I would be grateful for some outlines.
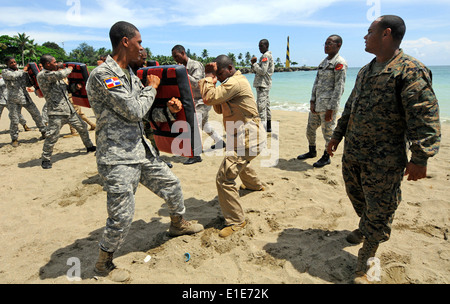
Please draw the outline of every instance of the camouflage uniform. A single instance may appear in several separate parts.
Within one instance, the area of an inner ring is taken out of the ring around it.
[[[264,123],[271,120],[271,115],[269,93],[270,89],[272,85],[272,76],[274,72],[274,62],[271,51],[266,51],[260,58],[259,63],[255,63],[252,65],[252,69],[255,73],[255,76],[253,85],[256,89],[257,95],[257,100],[258,112],[262,122]]]
[[[3,79],[3,78],[0,77],[0,118],[5,107],[8,108],[7,95],[7,91],[6,84]],[[19,123],[22,125],[26,125],[26,121],[20,111],[19,112]]]
[[[361,217],[359,228],[368,241],[377,243],[386,241],[390,238],[392,220],[401,198],[400,186],[407,160],[407,140],[410,145],[412,163],[426,167],[428,158],[434,156],[439,150],[441,136],[438,103],[432,88],[431,73],[422,63],[400,51],[401,52],[377,71],[375,59],[360,70],[354,87],[332,137],[339,142],[345,136],[343,163],[343,174],[348,195],[357,214]]]
[[[316,146],[316,132],[317,128],[321,127],[323,136],[325,140],[325,150],[326,150],[336,124],[336,115],[339,109],[340,103],[340,99],[344,91],[346,77],[347,65],[346,61],[337,53],[331,60],[325,59],[320,63],[312,91],[311,104],[315,104],[315,111],[317,114],[310,112],[309,115],[306,134],[310,146]],[[325,121],[325,115],[327,110],[333,110],[333,114],[332,121],[328,122]]]
[[[6,85],[3,79],[4,78],[0,78],[0,118],[4,108],[5,107],[7,106],[7,100],[6,95],[7,97],[7,92]]]
[[[250,166],[250,161],[254,159],[260,153],[266,142],[267,136],[263,127],[260,127],[260,120],[251,87],[246,77],[238,70],[234,75],[223,82],[220,86],[216,88],[211,77],[207,77],[199,82],[201,92],[207,104],[214,106],[214,110],[219,114],[223,114],[223,121],[227,134],[227,150],[226,155],[219,169],[216,179],[216,184],[218,191],[218,199],[227,225],[239,224],[243,223],[245,219],[243,210],[239,202],[239,194],[235,180],[239,176],[246,187],[252,190],[260,190],[264,186],[257,176],[255,171]]]
[[[62,126],[65,124],[70,124],[75,127],[80,135],[82,141],[86,148],[93,147],[93,144],[89,137],[89,134],[86,125],[77,114],[69,99],[68,90],[68,86],[64,79],[72,72],[68,68],[58,71],[51,71],[44,69],[37,75],[37,80],[41,90],[46,100],[47,112],[49,120],[48,129],[43,147],[42,160],[50,161],[53,151],[54,146],[58,140]]]
[[[205,73],[204,66],[199,62],[188,58],[187,62],[186,67],[192,90],[194,101],[197,118],[198,122],[201,124],[202,130],[214,139],[215,143],[222,139],[216,131],[212,128],[208,122],[209,118],[209,113],[212,107],[208,105],[204,104],[199,88],[198,81],[205,77]]]
[[[46,133],[46,128],[42,120],[41,114],[25,88],[33,86],[27,72],[21,70],[15,71],[8,68],[2,71],[2,75],[7,87],[8,93],[7,97],[8,101],[9,119],[10,117],[10,133],[12,141],[17,141],[19,134],[18,124],[20,123],[20,116],[21,108],[24,107],[30,114],[35,122],[41,133]]]
[[[143,87],[139,78],[128,68],[131,78],[127,77],[125,73],[110,55],[106,62],[92,71],[87,84],[87,91],[89,100],[96,117],[97,126],[96,130],[97,156],[98,170],[103,179],[104,189],[107,193],[107,201],[108,217],[105,230],[99,247],[104,251],[113,252],[119,248],[128,232],[134,215],[134,208],[135,204],[134,195],[139,182],[163,199],[168,204],[170,215],[181,215],[185,213],[184,201],[180,181],[170,170],[166,164],[157,157],[157,153],[151,144],[145,137],[142,119],[150,109],[155,99],[156,91],[153,87]],[[158,108],[153,113],[154,121],[166,121],[163,110],[173,117],[167,108]]]

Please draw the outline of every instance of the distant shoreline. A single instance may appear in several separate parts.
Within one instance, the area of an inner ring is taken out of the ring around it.
[[[305,66],[301,67],[288,67],[290,68],[285,67],[281,67],[275,68],[275,73],[280,72],[287,72],[306,71],[313,71],[318,69],[318,67],[310,67]],[[251,68],[245,67],[236,67],[237,70],[241,71],[242,74],[249,74],[254,73]]]

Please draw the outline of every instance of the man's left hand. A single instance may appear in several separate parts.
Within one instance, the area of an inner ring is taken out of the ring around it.
[[[333,118],[333,110],[327,110],[325,116],[325,121],[327,122],[331,122]]]
[[[408,176],[407,180],[410,181],[410,180],[415,181],[420,180],[418,179],[426,178],[427,172],[427,167],[425,166],[418,165],[411,162],[409,162],[406,167],[405,174],[403,175]]]

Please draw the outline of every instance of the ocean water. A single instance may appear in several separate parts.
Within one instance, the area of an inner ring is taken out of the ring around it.
[[[271,109],[278,110],[305,112],[309,112],[309,103],[313,84],[318,71],[300,71],[296,72],[286,72],[274,73],[272,78],[273,82],[272,88],[270,91]],[[433,88],[438,99],[440,110],[441,122],[450,123],[450,66],[429,66],[433,76]],[[357,74],[361,68],[349,68],[347,72],[347,76],[344,94],[341,99],[340,107],[342,111],[355,83]],[[253,85],[254,74],[244,74]],[[255,96],[256,98],[256,91],[254,91]]]

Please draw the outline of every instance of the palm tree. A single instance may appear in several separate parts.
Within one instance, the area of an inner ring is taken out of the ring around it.
[[[205,59],[209,56],[207,49],[204,49],[202,52],[202,58]]]
[[[245,61],[246,65],[250,65],[251,56],[249,52],[248,51],[245,55]]]
[[[30,40],[30,37],[23,33],[22,34],[18,33],[19,34],[13,37],[15,41],[18,45],[20,52],[21,50],[22,58],[22,66],[26,65],[25,64],[25,57],[24,59],[25,54],[25,50],[29,49],[31,45],[31,48],[33,48],[34,44],[34,40]]]
[[[226,55],[232,60],[232,61],[235,66],[236,63],[236,58],[235,54],[234,54],[230,52]]]

